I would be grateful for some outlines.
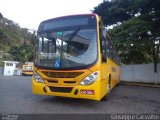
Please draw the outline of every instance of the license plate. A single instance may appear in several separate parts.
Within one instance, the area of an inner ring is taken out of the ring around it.
[[[94,95],[94,90],[81,90],[80,93],[86,95]]]

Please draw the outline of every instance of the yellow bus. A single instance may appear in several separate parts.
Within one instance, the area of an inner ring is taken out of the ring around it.
[[[99,16],[95,14],[85,14],[81,15],[77,15],[65,16],[52,19],[46,20],[40,23],[37,33],[36,47],[35,52],[34,68],[34,72],[32,78],[32,93],[37,94],[55,96],[69,97],[74,98],[79,98],[95,100],[99,101],[107,98],[112,88],[119,82],[120,72],[120,60],[113,45],[111,40],[108,35],[106,30],[102,23]]]
[[[31,75],[33,75],[33,62],[26,62],[26,63],[22,65],[22,76]]]

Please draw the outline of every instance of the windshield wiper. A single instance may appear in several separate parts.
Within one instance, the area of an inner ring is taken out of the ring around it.
[[[80,30],[80,28],[77,28],[77,29],[72,32],[72,33],[65,36],[64,37],[66,41],[71,41],[77,34]]]

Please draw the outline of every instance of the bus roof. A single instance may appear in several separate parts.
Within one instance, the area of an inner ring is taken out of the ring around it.
[[[93,13],[89,13],[87,14],[78,14],[66,15],[53,18],[48,19],[41,22],[51,21],[50,20],[62,18],[67,17],[80,16],[99,16],[97,14]]]

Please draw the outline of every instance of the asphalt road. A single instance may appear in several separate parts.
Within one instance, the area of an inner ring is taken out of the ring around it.
[[[159,114],[160,112],[160,88],[153,88],[137,86],[134,86],[119,84],[111,93],[110,99],[107,101],[100,101],[100,102],[88,100],[77,99],[61,98],[49,96],[33,95],[31,92],[31,77],[13,76],[14,77],[0,76],[0,114],[4,113],[25,114],[54,114],[58,113],[67,114],[101,114],[105,113],[106,114],[115,114],[119,113],[132,114],[143,114],[147,113],[152,114]]]

